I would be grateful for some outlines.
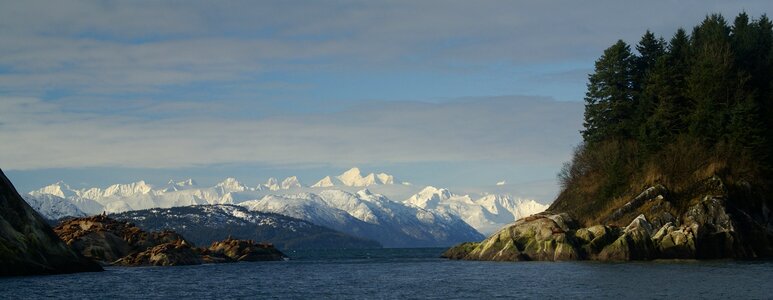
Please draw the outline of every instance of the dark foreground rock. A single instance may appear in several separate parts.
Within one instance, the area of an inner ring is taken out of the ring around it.
[[[83,257],[63,243],[46,223],[44,219],[25,202],[2,171],[0,169],[0,276],[47,274],[69,273],[91,271],[101,271],[102,269],[99,265]]]
[[[773,215],[764,202],[757,202],[762,207],[744,200],[744,206],[734,204],[742,201],[730,201],[731,196],[718,178],[712,178],[695,199],[681,214],[668,202],[666,188],[659,186],[647,189],[640,195],[613,212],[607,219],[611,223],[618,222],[627,215],[636,214],[627,226],[619,226],[602,224],[586,227],[579,226],[568,213],[545,213],[521,219],[478,243],[464,243],[447,250],[442,257],[453,259],[507,261],[542,260],[550,261],[583,260],[619,261],[662,259],[749,259],[773,257]]]
[[[173,231],[147,232],[128,222],[115,220],[104,215],[83,218],[76,218],[64,221],[54,229],[63,241],[85,256],[105,264],[128,266],[166,266],[245,261],[261,261],[282,260],[285,256],[271,245],[257,244],[252,241],[230,239],[213,243],[210,248],[198,248]]]

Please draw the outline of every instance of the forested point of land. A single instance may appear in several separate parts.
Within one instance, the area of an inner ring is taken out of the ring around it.
[[[566,164],[559,174],[563,189],[550,210],[574,209],[577,214],[588,214],[588,222],[603,214],[606,208],[617,206],[647,187],[660,184],[669,188],[673,199],[686,205],[691,196],[690,190],[707,178],[717,176],[730,186],[745,185],[758,187],[764,192],[769,190],[773,164],[771,149],[773,142],[773,25],[766,15],[754,19],[741,12],[731,24],[720,14],[709,15],[689,32],[680,28],[667,40],[647,30],[634,47],[621,40],[609,47],[595,63],[595,70],[588,78],[582,143],[575,151],[572,161]]]

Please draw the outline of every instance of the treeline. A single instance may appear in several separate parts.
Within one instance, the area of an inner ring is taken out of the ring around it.
[[[595,72],[589,76],[583,136],[586,143],[615,139],[634,139],[652,153],[675,137],[684,134],[695,137],[709,144],[728,142],[740,147],[767,151],[772,137],[770,127],[773,123],[773,79],[773,25],[766,15],[752,21],[746,13],[740,13],[731,26],[718,14],[709,16],[688,35],[683,29],[678,30],[668,42],[647,31],[635,47],[638,54],[633,53],[630,46],[621,40],[607,49],[595,64]]]
[[[719,14],[709,15],[689,33],[681,28],[667,41],[647,30],[634,49],[621,40],[609,47],[595,63],[595,72],[590,74],[585,101],[584,142],[577,150],[571,163],[567,163],[559,175],[564,189],[552,208],[585,208],[589,214],[641,191],[644,186],[659,183],[677,191],[714,174],[745,180],[767,180],[772,175],[773,117],[773,24],[765,15],[753,20],[745,13],[740,13],[731,25]]]

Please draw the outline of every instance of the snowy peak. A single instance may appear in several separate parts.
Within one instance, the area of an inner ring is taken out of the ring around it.
[[[434,209],[439,205],[441,201],[445,201],[451,198],[451,193],[446,189],[439,189],[432,186],[427,186],[418,193],[410,197],[406,202],[415,206],[422,208]]]
[[[148,185],[144,180],[141,180],[136,182],[128,184],[115,184],[110,186],[103,191],[103,196],[106,197],[114,196],[127,197],[138,195],[148,194],[152,190],[152,186]]]
[[[296,188],[300,188],[304,186],[301,184],[296,176],[292,176],[284,179],[281,184],[281,189],[288,190],[286,189]]]
[[[290,190],[288,189],[300,188],[304,187],[300,182],[297,176],[291,176],[286,178],[280,183],[276,178],[272,177],[267,180],[265,184],[262,184],[257,187],[256,190],[263,191],[267,190],[269,191]]]
[[[443,212],[459,216],[466,222],[484,234],[489,234],[516,220],[545,210],[548,206],[531,200],[516,198],[506,194],[485,194],[473,199],[470,195],[460,195],[454,194],[445,189],[428,186],[422,190],[404,201],[408,205],[435,211]]]
[[[377,178],[381,184],[389,185],[394,184],[394,177],[391,175],[384,173],[380,173],[376,175]]]
[[[266,183],[262,185],[259,189],[261,190],[265,190],[276,191],[280,189],[281,188],[279,184],[277,179],[273,177],[270,177],[266,182]]]
[[[197,184],[194,180],[189,178],[189,179],[181,181],[168,180],[167,184],[167,188],[164,189],[163,192],[167,192],[178,191],[192,188],[197,186]]]
[[[311,186],[313,188],[320,188],[331,187],[335,186],[331,177],[329,176],[327,176],[322,179],[318,181],[318,182]]]
[[[371,185],[384,184],[394,184],[394,180],[395,181],[393,176],[385,173],[380,173],[377,175],[373,173],[369,173],[367,176],[362,176],[360,169],[355,167],[348,170],[335,178],[343,184],[343,185],[353,187],[366,187]]]
[[[355,167],[346,171],[340,175],[336,177],[343,184],[347,186],[366,186],[363,181],[364,181],[363,177],[361,176],[361,172],[359,168]]]
[[[55,182],[57,183],[46,186],[34,191],[32,191],[28,194],[35,196],[46,195],[53,195],[62,198],[70,197],[76,194],[67,184],[62,181]]]
[[[221,189],[222,193],[225,194],[235,192],[241,192],[247,190],[246,186],[242,185],[237,179],[230,177],[228,178],[227,178],[223,181],[217,184],[216,187]]]

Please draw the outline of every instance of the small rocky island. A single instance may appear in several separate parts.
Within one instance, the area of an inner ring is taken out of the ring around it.
[[[583,143],[578,146],[571,161],[558,174],[563,189],[546,212],[519,220],[479,243],[465,243],[448,250],[444,257],[459,259],[514,261],[521,260],[612,260],[616,261],[662,259],[749,259],[773,257],[773,86],[773,22],[764,15],[755,20],[741,12],[730,25],[719,13],[708,16],[689,33],[680,28],[668,42],[647,30],[633,51],[622,39],[608,48],[596,62],[594,72],[589,75],[585,103]]]
[[[282,260],[287,257],[270,244],[262,244],[249,240],[228,239],[213,243],[207,248],[196,247],[174,231],[147,232],[128,222],[115,220],[103,215],[89,217],[68,219],[53,229],[59,237],[68,245],[85,256],[106,265],[135,266],[159,266],[192,265],[207,263],[222,263],[244,261],[275,261]]]

